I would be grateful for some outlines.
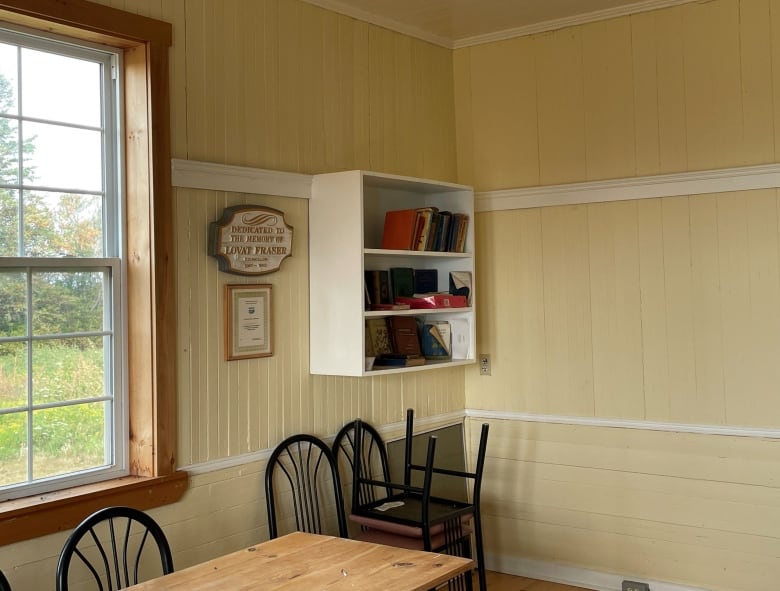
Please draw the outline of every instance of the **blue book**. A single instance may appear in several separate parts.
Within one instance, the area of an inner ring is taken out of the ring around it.
[[[415,269],[413,277],[414,279],[414,294],[431,293],[438,291],[438,269]]]
[[[447,251],[450,225],[452,214],[450,211],[442,211],[440,214],[440,222],[437,228],[435,245],[433,250],[440,251]]]
[[[445,360],[451,358],[451,331],[449,322],[445,321],[435,321],[437,322],[427,323],[423,326],[421,333],[421,345],[423,356],[427,359],[434,359]]]

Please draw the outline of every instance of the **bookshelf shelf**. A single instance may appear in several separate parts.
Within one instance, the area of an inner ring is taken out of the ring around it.
[[[452,258],[473,258],[471,253],[448,252],[428,251],[393,250],[366,248],[363,253],[367,256],[395,257],[429,258],[434,259],[443,258],[441,259]]]
[[[394,316],[420,316],[443,315],[450,315],[454,316],[461,315],[473,315],[473,308],[468,307],[466,308],[442,308],[420,309],[396,310],[366,311],[363,312],[365,318]]]
[[[348,171],[314,176],[309,207],[310,289],[310,372],[317,375],[372,376],[465,365],[475,362],[476,298],[473,253],[474,203],[473,188],[461,185],[364,171]],[[397,367],[365,370],[366,319],[390,316],[416,316],[438,320],[463,319],[467,328],[468,352],[464,358],[442,361],[427,360],[425,365],[413,367]],[[451,271],[469,271],[472,275],[471,307],[400,310],[365,311],[364,302],[364,271],[369,270],[388,270],[394,267],[437,270],[439,290],[447,290]],[[435,206],[436,208],[469,215],[464,252],[448,252],[380,249],[386,211]]]

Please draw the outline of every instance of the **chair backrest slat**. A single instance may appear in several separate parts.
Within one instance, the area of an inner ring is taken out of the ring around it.
[[[74,555],[84,564],[98,591],[112,591],[139,583],[139,570],[143,552],[150,535],[156,544],[159,555],[161,574],[168,574],[174,571],[171,549],[160,526],[148,514],[134,508],[118,506],[106,508],[93,513],[74,529],[61,551],[56,570],[56,591],[67,591],[69,587],[69,574]],[[140,541],[131,560],[131,531],[134,525],[140,532]],[[97,530],[98,524],[105,524],[108,529],[108,540],[102,540]],[[124,532],[118,540],[116,525],[125,524]],[[94,544],[94,549],[86,550]],[[98,554],[93,558],[89,558],[93,554]],[[132,572],[129,568],[132,561]],[[134,575],[131,581],[130,572]]]
[[[8,580],[5,575],[1,570],[0,573],[0,591],[12,591],[12,589]]]
[[[335,437],[332,448],[333,454],[337,462],[342,458],[346,459],[349,480],[352,480],[353,474],[357,432],[356,425],[360,422],[361,429],[360,458],[361,476],[366,479],[372,479],[390,482],[390,473],[387,449],[379,432],[370,424],[356,419],[344,425]],[[369,503],[391,494],[391,488],[365,484],[359,486],[357,493],[361,504]]]
[[[347,529],[340,480],[334,457],[329,447],[317,437],[306,434],[299,434],[287,438],[276,447],[269,458],[265,474],[265,486],[270,538],[279,536],[279,526],[277,518],[278,505],[277,498],[283,492],[290,495],[296,530],[312,533],[327,533],[328,518],[325,509],[333,504],[338,528],[338,536],[347,537]]]

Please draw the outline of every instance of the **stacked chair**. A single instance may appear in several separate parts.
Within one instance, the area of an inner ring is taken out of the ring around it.
[[[362,527],[356,537],[363,540],[401,547],[453,554],[471,557],[471,538],[473,534],[480,589],[486,591],[486,579],[480,509],[481,488],[489,425],[482,424],[479,446],[474,471],[437,468],[435,462],[437,438],[429,436],[425,464],[417,464],[412,461],[412,449],[414,434],[412,409],[408,409],[404,453],[404,475],[402,484],[390,482],[386,452],[380,452],[384,445],[375,429],[358,419],[343,428],[334,442],[334,453],[344,455],[352,469],[352,486],[350,519]],[[467,479],[472,482],[471,502],[434,496],[431,492],[434,476],[440,474]],[[450,589],[472,589],[471,576],[450,582]]]
[[[362,476],[367,479],[372,478],[381,481],[385,485],[373,486],[364,484],[358,489],[359,501],[361,506],[391,495],[393,490],[385,484],[391,482],[388,455],[385,443],[376,429],[368,423],[360,422],[361,441],[359,446],[361,454],[360,467]],[[346,467],[350,482],[353,476],[354,464],[354,456],[356,447],[357,425],[359,421],[354,421],[344,425],[335,437],[332,448],[334,457],[338,463],[342,458],[346,460],[338,465]],[[349,519],[353,520],[350,513]]]

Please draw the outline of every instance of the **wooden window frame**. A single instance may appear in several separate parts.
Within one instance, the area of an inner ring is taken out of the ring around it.
[[[172,191],[170,173],[170,112],[168,54],[172,41],[172,24],[82,0],[0,0],[0,21],[119,48],[124,60],[126,234],[128,323],[127,348],[129,375],[129,456],[130,476],[0,503],[0,546],[72,528],[91,512],[108,505],[124,504],[146,509],[178,501],[187,489],[188,474],[176,470],[176,369]]]

